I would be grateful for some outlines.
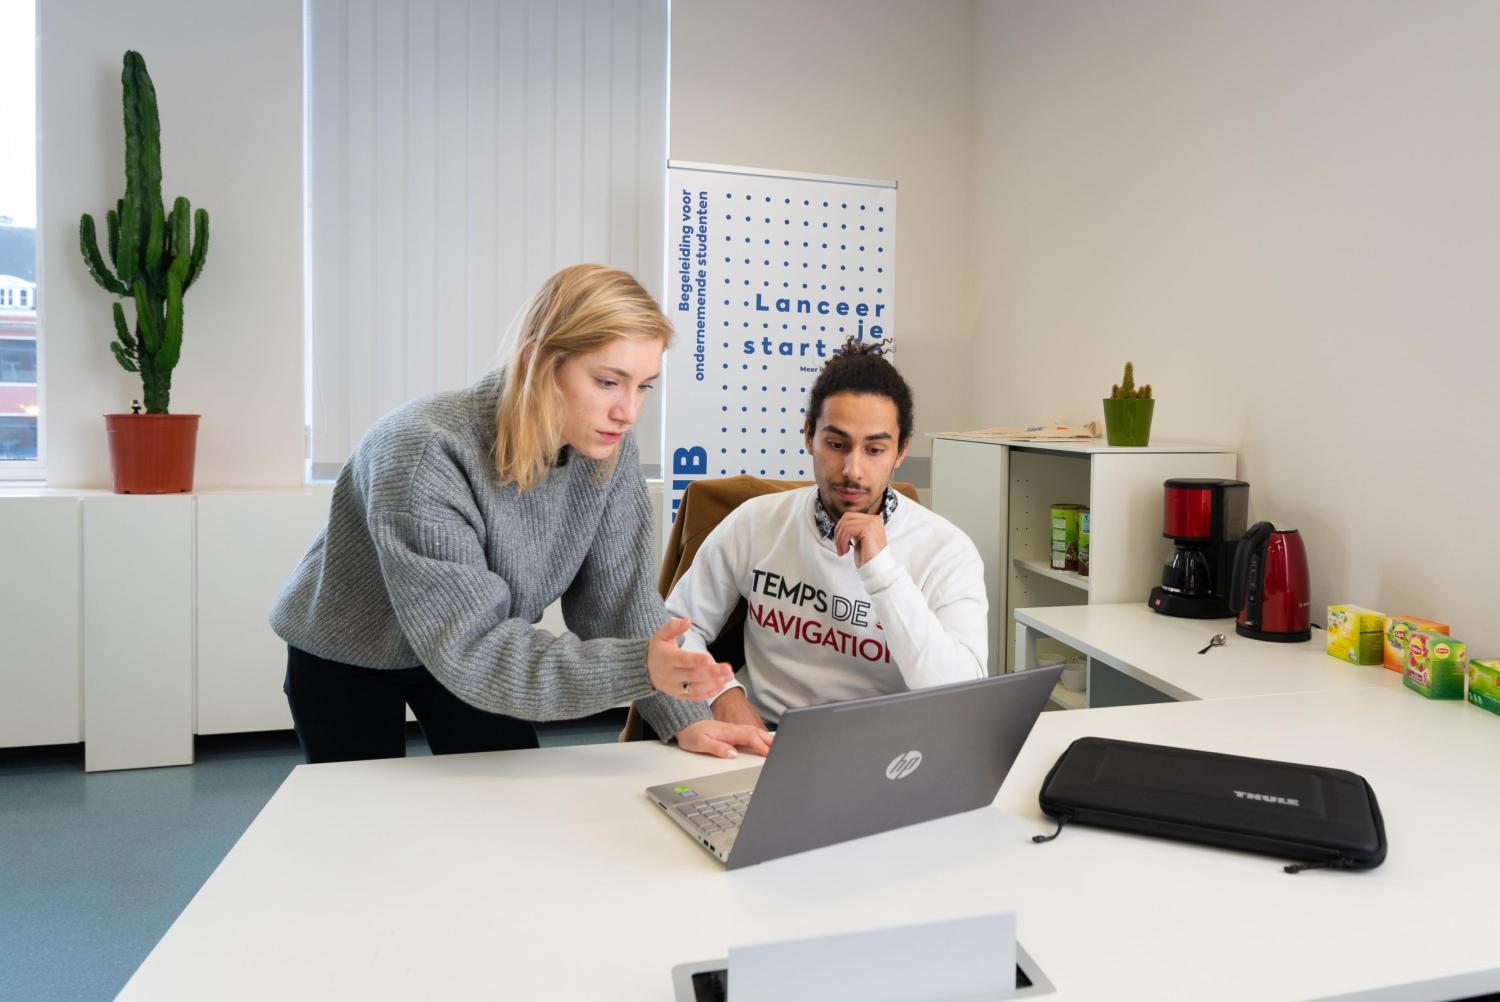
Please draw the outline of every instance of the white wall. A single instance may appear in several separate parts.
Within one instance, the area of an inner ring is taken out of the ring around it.
[[[1238,445],[1255,516],[1302,529],[1310,550],[1317,621],[1330,600],[1446,619],[1477,656],[1500,656],[1489,576],[1500,561],[1500,538],[1492,524],[1500,473],[1491,389],[1500,357],[1500,134],[1494,127],[1500,83],[1500,5],[1484,2],[1141,0],[1127,4],[1012,0],[982,6],[978,27],[976,282],[980,294],[970,392],[975,423],[1094,418],[1127,357],[1158,396],[1154,438]]]
[[[731,0],[679,0],[672,6],[670,156],[674,159],[899,181],[894,335],[898,365],[914,388],[917,434],[910,456],[930,456],[928,432],[970,428],[967,395],[953,390],[960,383],[973,324],[972,270],[967,262],[972,174],[974,66],[971,36],[976,14],[973,0],[821,0],[817,3],[779,0],[748,4]]]
[[[111,297],[92,282],[79,256],[77,230],[81,212],[94,214],[103,242],[104,213],[124,191],[120,75],[123,52],[130,47],[143,53],[157,90],[162,123],[164,199],[183,195],[210,212],[212,235],[205,271],[186,298],[184,349],[174,376],[171,411],[203,414],[196,464],[199,487],[298,485],[303,472],[302,129],[302,12],[300,0],[130,0],[38,0],[40,134],[39,253],[48,481],[57,486],[108,486],[110,477],[102,413],[125,410],[140,393],[139,378],[120,369],[109,352]]]

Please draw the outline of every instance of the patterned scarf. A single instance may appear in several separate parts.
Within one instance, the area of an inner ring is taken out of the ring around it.
[[[814,519],[821,534],[825,539],[834,539],[836,521],[826,510],[821,500],[820,492],[815,491]],[[887,485],[885,490],[880,512],[884,523],[888,523],[890,518],[896,509],[900,495]]]

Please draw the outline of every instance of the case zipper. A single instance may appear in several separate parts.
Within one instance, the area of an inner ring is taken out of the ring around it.
[[[1293,874],[1312,869],[1323,869],[1344,870],[1357,868],[1356,862],[1349,857],[1341,856],[1331,860],[1299,863],[1284,865],[1283,872]],[[1060,814],[1053,817],[1058,826],[1053,833],[1033,835],[1031,842],[1040,844],[1052,841],[1060,835],[1064,826],[1072,820],[1072,814]]]
[[[1351,869],[1355,867],[1354,861],[1350,858],[1341,856],[1332,860],[1291,864],[1283,867],[1284,871],[1289,874],[1294,874],[1305,870],[1323,868],[1339,870],[1346,869]]]

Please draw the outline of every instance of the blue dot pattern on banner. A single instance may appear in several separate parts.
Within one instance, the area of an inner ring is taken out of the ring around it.
[[[826,359],[850,333],[863,339],[891,337],[891,304],[883,289],[861,285],[864,276],[884,275],[891,262],[884,239],[886,205],[844,197],[794,197],[784,191],[788,184],[804,188],[806,183],[777,178],[749,177],[719,195],[719,212],[708,211],[709,243],[727,253],[711,258],[710,271],[721,270],[725,294],[709,307],[719,315],[719,370],[727,379],[737,359],[745,379],[757,363],[764,385],[720,385],[718,402],[720,415],[781,415],[776,427],[755,428],[722,425],[716,436],[708,425],[703,444],[712,456],[707,475],[724,476],[740,473],[810,479],[796,415],[805,415],[806,394]],[[730,455],[748,458],[758,452],[761,464],[730,466]],[[783,248],[773,260],[769,249],[757,258],[751,248]],[[678,335],[692,335],[691,321]],[[733,256],[735,246],[744,249],[740,257]],[[742,294],[731,299],[733,286]]]

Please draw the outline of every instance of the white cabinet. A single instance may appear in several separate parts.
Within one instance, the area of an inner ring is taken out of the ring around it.
[[[197,497],[197,597],[196,618],[197,713],[196,734],[213,734],[290,729],[292,722],[282,687],[287,655],[286,644],[269,628],[269,612],[278,593],[327,520],[330,492],[314,488],[300,491],[210,492]]]
[[[327,517],[329,489],[207,491],[193,495],[139,496],[30,487],[0,488],[0,538],[4,538],[4,574],[0,576],[0,748],[85,742],[85,768],[91,771],[191,763],[194,735],[289,728],[291,724],[281,687],[287,650],[267,623],[271,603]]]
[[[193,659],[194,499],[188,495],[105,495],[86,498],[83,503],[83,649],[85,770],[92,771],[189,764],[193,761]]]
[[[0,549],[4,555],[0,577],[0,747],[75,743],[81,740],[81,507],[77,496],[42,495],[0,498]]]
[[[85,742],[85,768],[92,771],[191,763],[194,735],[286,729],[292,725],[282,688],[287,649],[267,622],[272,602],[327,519],[331,488],[320,484],[303,488],[214,490],[188,495],[143,496],[25,486],[0,488],[0,711],[0,748]],[[559,603],[552,603],[538,625],[555,633],[565,631]],[[653,485],[651,502],[659,510],[662,492]]]
[[[1109,447],[1100,441],[1021,443],[941,433],[932,437],[932,507],[972,537],[984,561],[989,613],[990,671],[1012,671],[1014,608],[1145,601],[1150,588],[1158,582],[1171,545],[1162,535],[1162,483],[1172,477],[1235,478],[1235,451],[1221,446],[1157,444],[1142,448]],[[1090,572],[1088,577],[1050,570],[1050,506],[1060,503],[1084,504],[1091,510]]]

